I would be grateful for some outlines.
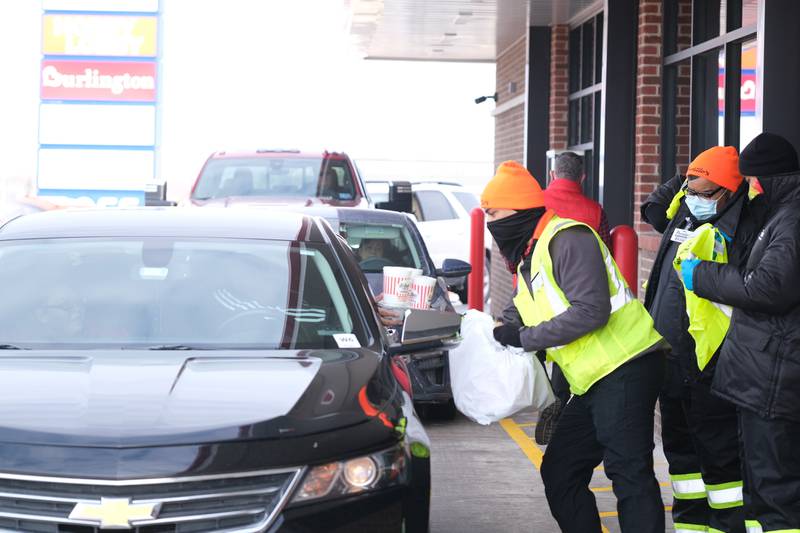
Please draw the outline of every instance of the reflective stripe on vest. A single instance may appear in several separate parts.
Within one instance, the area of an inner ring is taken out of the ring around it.
[[[732,311],[732,307],[701,298],[684,287],[684,292],[686,303],[686,310],[689,317],[689,332],[695,342],[695,350],[698,368],[703,370],[721,345],[729,328]],[[694,230],[694,236],[682,243],[678,248],[673,264],[679,278],[683,282],[680,266],[682,261],[695,258],[718,263],[728,263],[726,240],[722,233],[712,225],[707,223]]]
[[[554,216],[547,225],[540,236],[532,255],[530,288],[526,283],[519,283],[514,303],[526,327],[533,327],[565,312],[571,304],[555,281],[552,262],[549,251],[549,243],[560,231],[576,226],[586,227],[595,237],[603,257],[610,296],[611,314],[606,325],[563,346],[547,348],[548,359],[557,362],[569,383],[572,394],[583,395],[595,382],[604,377],[630,359],[638,355],[659,342],[661,338],[653,327],[653,320],[639,301],[633,295],[608,250],[597,233],[589,226],[579,222]],[[518,279],[524,279],[519,266]],[[582,268],[579,264],[571,268]]]
[[[694,499],[706,499],[706,486],[702,479],[702,476],[700,472],[686,474],[670,475],[674,498],[683,500]]]
[[[743,481],[732,482],[712,485],[706,484],[706,488],[709,506],[714,509],[725,509],[735,507],[743,506]]]

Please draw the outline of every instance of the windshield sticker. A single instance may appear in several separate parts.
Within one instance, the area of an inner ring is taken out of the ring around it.
[[[361,345],[357,338],[354,334],[348,334],[341,333],[332,335],[337,344],[338,348],[360,348]]]

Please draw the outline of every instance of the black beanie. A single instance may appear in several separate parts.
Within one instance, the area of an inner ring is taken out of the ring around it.
[[[739,172],[744,176],[763,177],[794,172],[799,169],[797,152],[790,142],[780,135],[764,132],[755,137],[741,152],[739,158]]]

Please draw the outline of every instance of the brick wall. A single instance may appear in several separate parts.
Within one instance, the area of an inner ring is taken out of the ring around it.
[[[527,59],[527,38],[521,38],[501,53],[497,60],[496,67],[496,91],[498,95],[498,105],[502,104],[519,95],[525,94],[525,66]],[[511,82],[517,87],[515,92],[509,92],[509,86]]]
[[[569,42],[569,25],[554,25],[551,31],[550,93],[550,149],[560,150],[567,149],[568,135],[568,106],[569,84],[569,54],[568,50]]]
[[[639,207],[658,184],[678,173],[684,173],[690,161],[690,112],[691,70],[689,61],[677,65],[675,109],[662,109],[663,57],[663,19],[662,2],[658,0],[640,0],[637,67],[636,136],[636,163],[634,197],[634,224],[639,237],[639,269],[640,283],[648,278],[662,236],[641,220]],[[675,116],[675,140],[676,168],[661,170],[661,145],[662,139],[661,116],[668,112]],[[691,0],[676,0],[678,4],[678,50],[682,50],[691,45]]]
[[[495,167],[505,160],[514,160],[522,163],[524,156],[524,103],[520,104],[495,115]],[[520,39],[498,57],[496,66],[498,106],[525,92],[525,70],[527,58],[527,39]],[[487,311],[498,317],[504,308],[510,301],[512,290],[511,276],[500,257],[499,252],[493,243],[492,262],[490,276],[490,282],[492,302],[491,309]],[[509,82],[516,82],[517,88],[516,94],[509,94],[508,89]]]
[[[645,280],[649,274],[661,237],[650,225],[642,221],[639,208],[647,197],[661,181],[661,142],[663,37],[662,32],[662,0],[640,0],[639,9],[635,120],[634,216],[634,228],[639,236],[639,266],[640,280]],[[644,291],[639,291],[642,297]]]

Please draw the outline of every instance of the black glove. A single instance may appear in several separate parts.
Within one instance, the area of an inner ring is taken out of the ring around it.
[[[654,203],[649,203],[645,208],[645,220],[657,231],[663,234],[669,223],[664,206]]]
[[[507,325],[501,325],[494,328],[493,335],[496,341],[506,346],[522,347],[520,336],[520,331],[518,327]]]

